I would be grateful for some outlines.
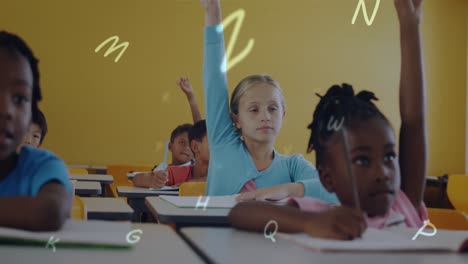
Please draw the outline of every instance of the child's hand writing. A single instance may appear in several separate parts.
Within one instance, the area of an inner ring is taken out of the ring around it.
[[[304,221],[304,232],[314,237],[330,239],[345,240],[351,240],[360,237],[367,227],[366,220],[363,213],[355,208],[351,208],[338,206],[330,210],[320,213],[312,215],[310,218]]]
[[[160,171],[156,171],[151,173],[151,182],[149,187],[152,188],[160,188],[164,186],[168,180],[167,177],[167,172]]]

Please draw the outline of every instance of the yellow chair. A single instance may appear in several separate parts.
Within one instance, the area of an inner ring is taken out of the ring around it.
[[[468,187],[468,175],[449,175],[448,180],[447,191],[448,197],[454,208],[465,213],[468,213],[468,197],[467,193]]]
[[[206,182],[183,182],[179,187],[179,196],[205,196],[206,194]]]
[[[87,220],[87,211],[86,206],[83,200],[78,196],[74,196],[73,203],[71,210],[71,218],[77,220]]]
[[[68,168],[69,173],[72,174],[88,174],[88,171],[86,169],[80,168]]]
[[[456,210],[446,209],[432,208],[428,208],[428,216],[431,223],[438,229],[461,230],[468,230],[468,219],[463,213]]]
[[[106,190],[114,197],[119,197],[116,190],[117,186],[134,186],[132,181],[128,180],[127,173],[131,171],[143,171],[141,172],[150,171],[154,167],[150,165],[135,165],[117,164],[112,165],[107,165],[107,174],[112,175],[115,181],[110,185],[109,184],[110,189]]]

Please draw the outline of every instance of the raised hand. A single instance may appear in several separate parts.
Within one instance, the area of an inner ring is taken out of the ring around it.
[[[416,211],[420,210],[424,194],[425,178],[427,174],[427,137],[425,117],[425,104],[426,100],[425,92],[422,42],[419,24],[421,20],[422,12],[422,0],[395,0],[395,6],[398,14],[400,25],[401,67],[399,96],[401,123],[399,142],[399,160],[401,179],[401,189],[406,195],[412,203]]]
[[[200,0],[200,1],[202,5],[205,9],[206,19],[206,26],[211,26],[221,24],[221,11],[220,0]]]
[[[398,15],[400,21],[400,25],[419,25],[421,21],[422,17],[422,4],[423,0],[393,0],[395,1],[395,5]]]
[[[177,82],[177,84],[186,95],[188,97],[194,96],[193,95],[193,88],[188,78],[186,77],[181,77]]]

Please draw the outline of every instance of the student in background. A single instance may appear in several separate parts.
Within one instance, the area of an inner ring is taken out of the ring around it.
[[[17,148],[23,141],[31,125],[32,116],[38,115],[38,102],[42,99],[39,81],[38,61],[26,43],[16,35],[1,30],[0,35],[0,213],[0,226],[22,229],[40,231],[56,230],[60,228],[69,214],[71,203],[71,189],[68,179],[68,172],[64,162],[50,152],[26,146],[17,153]]]
[[[190,124],[185,124],[177,127],[171,134],[171,139],[169,149],[172,155],[172,162],[167,166],[185,166],[193,164],[193,156],[188,143],[188,132],[191,126]],[[193,121],[194,124],[202,119],[201,114],[196,100],[193,92],[193,88],[188,78],[186,77],[181,77],[176,83],[184,94],[185,94],[191,110]],[[153,168],[152,171],[158,171],[162,170],[164,166],[161,162]],[[147,173],[148,175],[152,173]]]
[[[168,166],[187,166],[192,164],[193,154],[190,149],[189,142],[188,133],[192,126],[191,124],[184,124],[178,126],[172,131],[170,139],[169,148],[172,157],[171,162]],[[160,171],[163,167],[162,163],[154,167],[152,171]]]
[[[48,131],[46,119],[42,111],[38,109],[37,113],[33,114],[31,126],[30,126],[28,131],[23,141],[22,145],[18,148],[18,152],[19,152],[21,147],[25,145],[29,145],[36,148],[39,148],[42,144]]]
[[[273,147],[285,114],[285,104],[283,94],[278,82],[267,75],[254,75],[246,77],[240,82],[232,93],[230,107],[228,103],[228,90],[226,76],[226,67],[223,33],[221,22],[221,9],[219,0],[201,0],[206,12],[204,71],[203,75],[206,109],[206,116],[210,149],[212,153],[208,176],[207,189],[207,195],[231,195],[243,192],[238,198],[243,200],[254,199],[281,199],[287,197],[297,197],[310,196],[319,198],[329,202],[337,202],[336,196],[327,192],[318,180],[318,171],[300,155],[284,156],[275,151]]]
[[[135,176],[133,179],[135,186],[141,187],[160,188],[164,186],[169,186],[178,185],[184,182],[191,181],[206,181],[208,170],[210,154],[205,120],[202,120],[198,122],[190,129],[189,134],[190,145],[194,155],[195,159],[194,165],[184,166],[168,166],[165,172],[159,171],[154,172],[150,175],[143,175]]]
[[[313,198],[298,198],[290,199],[289,204],[297,209],[285,206],[281,207],[259,202],[239,204],[231,212],[229,217],[233,226],[244,229],[262,231],[268,221],[276,220],[280,232],[304,232],[316,237],[340,239],[351,239],[360,236],[367,226],[375,228],[383,228],[400,225],[406,227],[419,228],[427,218],[427,212],[422,200],[425,182],[427,149],[426,142],[425,107],[425,92],[421,46],[420,23],[422,8],[422,0],[394,0],[399,19],[401,48],[401,71],[399,93],[401,121],[399,149],[400,155],[397,159],[397,146],[394,132],[391,124],[372,101],[377,99],[372,92],[362,91],[355,95],[351,85],[332,86],[321,99],[314,112],[313,121],[309,127],[312,131],[308,151],[316,150],[316,157],[321,181],[328,191],[336,193],[343,207],[333,207]],[[343,151],[344,147],[339,132],[330,129],[328,125],[330,120],[343,118],[349,145],[349,161]],[[356,181],[359,204],[364,214],[356,208],[352,186],[347,170],[349,164]]]

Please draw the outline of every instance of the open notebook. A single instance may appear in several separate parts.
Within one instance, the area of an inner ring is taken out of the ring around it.
[[[417,233],[418,229],[408,228],[395,228],[388,230],[381,230],[368,228],[363,235],[361,239],[356,239],[351,241],[347,241],[323,239],[314,238],[306,234],[292,234],[278,233],[276,238],[289,240],[310,249],[318,251],[354,251],[358,252],[371,251],[435,251],[458,252],[468,252],[468,231],[460,231],[438,230],[435,236],[429,237],[419,236],[413,241],[412,236]]]
[[[129,248],[133,245],[126,240],[129,233],[131,242],[136,234],[130,233],[132,227],[130,222],[114,222],[90,220],[86,221],[70,220],[69,218],[65,223],[61,230],[53,232],[35,232],[9,228],[0,227],[0,244],[17,244],[40,245],[45,246],[50,242],[59,239],[59,241],[53,244],[58,248],[63,247],[99,247],[122,248]]]
[[[239,195],[223,196],[174,196],[160,195],[159,198],[164,200],[178,207],[183,208],[200,208],[223,209],[229,209],[234,207],[237,203],[236,198]],[[276,201],[271,201],[272,203],[281,204],[285,204],[288,198],[282,200]]]

